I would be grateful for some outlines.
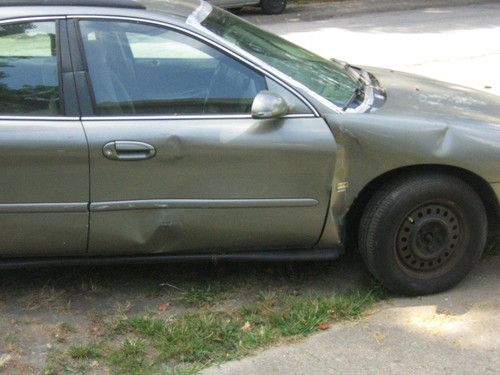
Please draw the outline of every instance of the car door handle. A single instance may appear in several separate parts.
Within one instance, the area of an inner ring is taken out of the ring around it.
[[[150,159],[156,155],[156,149],[151,145],[143,142],[131,141],[115,141],[107,143],[103,147],[103,153],[106,158],[113,160],[129,161]]]

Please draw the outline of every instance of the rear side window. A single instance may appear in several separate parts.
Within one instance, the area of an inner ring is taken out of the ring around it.
[[[198,114],[249,114],[253,100],[258,92],[267,88],[266,80],[261,74],[209,45],[189,36],[171,29],[129,22],[100,21],[79,21],[86,58],[94,94],[96,114],[101,116],[112,115],[175,115]]]
[[[0,25],[0,115],[53,116],[60,115],[60,102],[58,64],[55,21],[49,22],[35,22]]]

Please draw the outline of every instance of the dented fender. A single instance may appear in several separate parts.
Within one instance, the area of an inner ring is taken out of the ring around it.
[[[325,118],[331,129],[337,144],[337,154],[331,196],[330,209],[322,238],[318,246],[327,246],[344,242],[342,233],[345,217],[354,201],[364,187],[376,178],[391,171],[404,167],[434,165],[457,167],[473,173],[489,183],[500,199],[500,98],[467,89],[455,91],[447,84],[426,79],[418,80],[407,74],[401,76],[398,83],[387,79],[387,102],[375,112],[352,114],[336,113],[326,114]],[[418,91],[413,87],[418,81]]]

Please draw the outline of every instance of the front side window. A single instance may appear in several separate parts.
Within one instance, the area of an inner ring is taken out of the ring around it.
[[[55,22],[31,22],[24,23],[0,25],[0,115],[53,116],[60,115],[59,80]]]
[[[246,114],[250,112],[253,99],[259,91],[266,89],[266,81],[262,75],[214,48],[194,38],[170,29],[130,22],[81,20],[80,26],[87,63],[93,89],[96,115],[174,115],[197,114]]]

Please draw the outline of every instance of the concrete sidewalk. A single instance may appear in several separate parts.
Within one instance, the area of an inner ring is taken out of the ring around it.
[[[484,259],[481,265],[459,286],[446,293],[421,298],[389,300],[378,305],[372,313],[359,321],[335,324],[328,330],[295,344],[276,347],[239,361],[234,361],[202,371],[203,375],[253,375],[284,374],[288,375],[361,374],[465,374],[498,375],[500,370],[500,255]]]

